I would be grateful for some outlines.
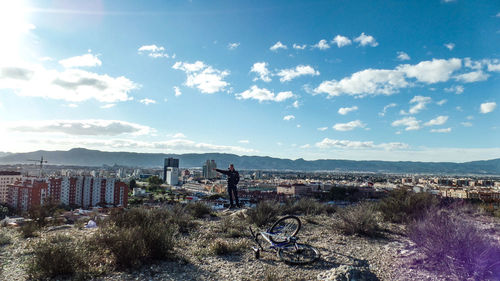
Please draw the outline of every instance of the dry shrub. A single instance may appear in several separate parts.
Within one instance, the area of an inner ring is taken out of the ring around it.
[[[388,197],[381,200],[378,205],[378,208],[381,212],[384,220],[396,223],[407,223],[420,218],[424,215],[426,211],[438,205],[439,201],[436,197],[428,193],[415,193],[402,188],[391,191]]]
[[[248,222],[256,225],[260,227],[273,223],[281,212],[280,208],[276,202],[268,201],[263,201],[258,203],[256,207],[252,209],[249,209],[247,213],[248,217]]]
[[[241,252],[248,247],[248,242],[245,240],[237,241],[237,242],[222,240],[224,239],[216,239],[211,242],[210,243],[208,247],[208,253],[214,255],[221,256]]]
[[[375,237],[380,235],[379,230],[380,232],[379,219],[378,221],[377,209],[374,203],[365,202],[358,204],[341,209],[337,213],[340,220],[334,224],[335,227],[341,230],[344,234],[351,235],[357,234],[362,236]]]
[[[461,211],[453,208],[445,210],[436,208],[427,212],[424,218],[409,225],[408,237],[426,254],[428,263],[431,268],[435,269],[436,273],[445,273],[454,276],[458,279],[463,280],[499,280],[500,276],[500,246],[498,242],[491,239],[484,235],[482,231],[476,227],[474,223],[465,219]]]
[[[300,200],[294,201],[287,201],[284,206],[281,207],[281,213],[284,215],[311,215],[332,214],[337,210],[335,206],[325,204],[317,201],[311,198],[301,198]]]
[[[192,203],[188,203],[185,208],[186,208],[187,212],[193,216],[195,218],[203,218],[206,216],[211,214],[212,212],[211,208],[206,204],[202,202],[196,202]]]

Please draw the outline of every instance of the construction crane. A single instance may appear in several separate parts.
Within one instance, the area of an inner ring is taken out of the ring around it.
[[[43,174],[43,165],[44,163],[48,163],[48,161],[43,159],[43,157],[42,155],[40,160],[35,160],[31,159],[25,160],[28,161],[35,162],[39,163],[40,167],[39,177],[41,178]]]

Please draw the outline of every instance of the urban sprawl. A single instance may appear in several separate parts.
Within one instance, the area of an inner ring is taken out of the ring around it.
[[[118,166],[85,167],[16,165],[0,165],[0,202],[21,214],[37,206],[53,203],[83,210],[102,208],[126,207],[130,204],[141,204],[148,205],[163,204],[175,201],[182,203],[193,201],[204,201],[215,209],[225,208],[229,202],[225,199],[226,183],[224,176],[215,172],[217,164],[214,160],[208,160],[195,168],[180,168],[179,159],[166,158],[162,168],[152,169],[134,168]],[[426,192],[442,197],[468,199],[484,202],[497,209],[500,202],[500,178],[491,176],[463,177],[427,175],[315,172],[239,170],[241,179],[238,185],[238,193],[243,203],[249,207],[262,200],[271,200],[284,201],[296,198],[315,198],[329,204],[344,205],[361,200],[377,200],[393,189],[406,189],[415,192]]]

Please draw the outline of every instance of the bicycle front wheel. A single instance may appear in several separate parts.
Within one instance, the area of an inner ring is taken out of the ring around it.
[[[269,237],[272,242],[277,243],[281,243],[286,242],[289,237],[294,237],[299,231],[301,226],[301,222],[299,218],[295,216],[290,215],[282,218],[275,222],[268,232],[274,234]]]
[[[286,263],[293,264],[306,264],[316,261],[320,256],[320,252],[315,248],[309,245],[300,243],[292,243],[294,244],[289,244],[279,248],[278,253],[277,252],[279,258]]]

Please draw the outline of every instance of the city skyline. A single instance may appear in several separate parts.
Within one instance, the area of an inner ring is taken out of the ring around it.
[[[500,55],[496,47],[500,42],[500,2],[478,3],[459,0],[411,1],[275,1],[271,2],[197,1],[147,2],[94,0],[82,2],[11,1],[0,4],[0,34],[6,43],[0,47],[0,133],[7,137],[0,140],[1,151],[24,152],[39,150],[65,150],[76,147],[102,150],[164,153],[217,152],[286,158],[409,161],[443,161],[460,162],[500,158],[498,142],[500,113],[497,107],[500,85]]]

